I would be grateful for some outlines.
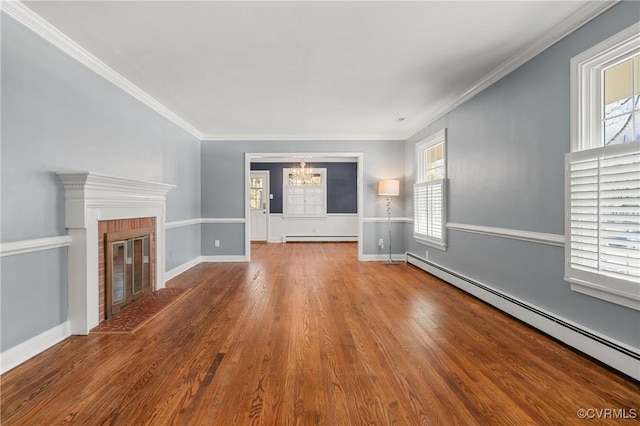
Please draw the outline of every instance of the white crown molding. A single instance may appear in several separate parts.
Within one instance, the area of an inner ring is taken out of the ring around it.
[[[101,76],[155,111],[198,139],[202,139],[203,134],[198,130],[130,81],[89,52],[26,6],[19,0],[2,0],[1,5],[1,11],[31,30],[76,60]]]
[[[0,257],[16,255],[39,251],[64,247],[68,247],[71,243],[71,237],[67,235],[59,236],[36,239],[11,242],[0,244]]]
[[[18,0],[2,0],[0,7],[2,11],[101,76],[126,92],[201,141],[284,141],[299,140],[322,141],[343,140],[376,141],[381,140],[404,141],[511,72],[556,42],[615,5],[620,0],[614,0],[603,2],[589,2],[551,31],[537,44],[510,59],[482,78],[452,101],[420,120],[422,124],[402,134],[336,134],[316,135],[274,134],[204,134],[130,81],[83,48],[59,30],[46,21]]]
[[[64,185],[66,191],[66,199],[82,199],[90,203],[95,202],[103,201],[107,203],[115,198],[119,199],[126,198],[130,201],[141,203],[150,202],[157,200],[163,202],[168,191],[175,187],[175,185],[134,179],[114,176],[92,172],[68,172],[60,171],[56,173]]]
[[[565,239],[565,235],[543,233],[528,231],[510,229],[485,226],[454,223],[446,223],[446,229],[481,234],[504,238],[513,239],[561,247],[564,247]]]
[[[453,100],[421,120],[422,124],[403,135],[405,140],[416,134],[438,119],[442,117],[490,86],[571,33],[617,4],[620,0],[611,0],[602,2],[590,1],[549,32],[538,43],[516,55],[503,63],[468,88]]]
[[[403,142],[406,138],[400,134],[373,134],[336,134],[314,135],[301,134],[297,135],[293,134],[204,134],[201,139],[202,141],[217,142],[226,142],[249,141],[259,142],[262,141],[266,142],[273,141],[392,141]]]

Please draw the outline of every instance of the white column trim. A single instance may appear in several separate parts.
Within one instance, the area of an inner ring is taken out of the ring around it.
[[[67,235],[59,236],[19,241],[3,243],[0,244],[0,257],[16,255],[39,251],[64,247],[68,247],[71,243],[71,238],[68,234]]]
[[[488,235],[497,237],[513,239],[561,247],[564,247],[565,235],[544,233],[503,228],[466,224],[452,223],[448,222],[446,226],[447,229],[451,230]]]

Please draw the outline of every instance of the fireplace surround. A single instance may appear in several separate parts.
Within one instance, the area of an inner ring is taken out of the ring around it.
[[[123,219],[152,218],[155,228],[155,259],[154,272],[156,289],[164,288],[166,193],[176,186],[169,184],[145,181],[106,175],[92,172],[69,173],[57,172],[65,188],[65,222],[71,241],[68,252],[68,309],[71,334],[85,335],[100,322],[100,297],[99,244],[104,244],[99,239],[98,225],[99,221]]]

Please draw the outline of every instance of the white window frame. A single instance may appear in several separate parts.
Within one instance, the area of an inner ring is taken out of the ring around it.
[[[575,291],[635,309],[640,310],[640,283],[625,279],[620,279],[600,269],[599,260],[597,269],[580,268],[572,258],[572,250],[579,250],[580,238],[572,228],[572,214],[577,215],[582,214],[579,207],[572,207],[572,183],[575,185],[580,172],[576,172],[580,162],[591,162],[595,164],[592,175],[597,188],[594,192],[593,200],[597,219],[592,222],[597,228],[597,238],[597,243],[591,243],[596,249],[594,255],[599,259],[603,256],[600,252],[603,246],[601,240],[606,231],[601,230],[602,223],[601,208],[602,179],[607,177],[605,165],[609,158],[626,155],[636,155],[640,150],[640,142],[636,141],[618,145],[604,146],[603,127],[603,70],[627,58],[640,53],[640,25],[636,24],[630,27],[576,56],[571,61],[571,152],[565,156],[565,280],[571,283],[571,289]],[[628,226],[633,230],[637,225],[632,224]],[[572,166],[574,171],[572,181]]]
[[[415,146],[416,169],[414,188],[414,231],[413,235],[416,242],[445,251],[447,247],[446,240],[447,204],[447,154],[446,129],[442,129],[419,142]],[[439,144],[443,144],[443,157],[444,163],[443,178],[429,181],[426,173],[425,154],[427,150]],[[421,208],[419,198],[424,195],[424,226],[420,226],[421,214]],[[438,211],[434,213],[430,208],[439,207]],[[419,232],[416,228],[424,228],[426,232]],[[438,232],[442,237],[438,237],[433,231]],[[436,223],[439,217],[441,223]]]
[[[603,108],[602,74],[604,69],[616,64],[626,57],[640,53],[640,25],[635,24],[571,59],[571,152],[576,152],[603,146],[603,126],[602,122]]]
[[[326,177],[327,173],[327,168],[311,168],[305,169],[309,174],[319,173],[321,176],[321,185],[289,186],[289,174],[294,172],[300,169],[292,168],[283,168],[283,177],[282,181],[283,189],[282,195],[283,207],[283,218],[327,218],[327,181]],[[308,212],[300,213],[291,212],[288,208],[289,205],[288,200],[290,189],[299,189],[302,187],[305,197],[307,190],[313,190],[320,189],[321,193],[321,212],[317,214],[307,213]]]

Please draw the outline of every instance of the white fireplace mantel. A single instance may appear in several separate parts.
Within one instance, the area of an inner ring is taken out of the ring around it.
[[[68,305],[71,333],[85,335],[99,323],[98,221],[147,217],[154,217],[156,224],[156,289],[164,287],[166,195],[175,185],[123,178],[90,172],[70,173],[57,172],[65,188],[65,221],[71,241],[68,253]]]

